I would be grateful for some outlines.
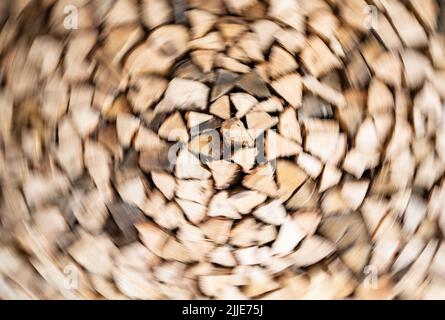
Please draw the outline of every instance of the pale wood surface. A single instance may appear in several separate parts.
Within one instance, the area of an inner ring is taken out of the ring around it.
[[[180,1],[154,0],[1,0],[0,13],[0,298],[65,299],[232,299],[255,298],[282,299],[418,299],[445,298],[445,34],[445,5],[443,0],[197,0]],[[71,273],[77,278],[76,288],[66,287]],[[66,5],[75,9],[74,16],[67,16]]]

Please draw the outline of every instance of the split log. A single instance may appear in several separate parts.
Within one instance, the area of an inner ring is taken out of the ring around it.
[[[0,191],[0,298],[63,299],[351,299],[424,299],[445,297],[445,248],[442,238],[445,233],[445,128],[444,124],[445,76],[444,4],[437,0],[315,0],[171,0],[38,0],[0,3]],[[78,290],[67,290],[63,284],[65,266],[77,266]],[[67,5],[75,6],[78,20],[67,16]],[[375,274],[378,289],[369,288]]]
[[[274,90],[294,108],[300,107],[302,102],[302,82],[301,77],[297,74],[289,74],[278,79],[272,82],[271,86]]]

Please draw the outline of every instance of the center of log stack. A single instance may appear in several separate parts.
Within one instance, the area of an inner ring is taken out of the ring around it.
[[[445,59],[444,2],[440,0],[117,0],[1,0],[0,11],[0,299],[34,298],[45,299],[122,299],[257,299],[418,299],[445,298]]]

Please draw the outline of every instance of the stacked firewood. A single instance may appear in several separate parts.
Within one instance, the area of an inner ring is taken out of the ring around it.
[[[0,298],[65,299],[242,299],[246,298],[285,299],[416,299],[445,298],[445,34],[444,1],[435,0],[1,0],[0,9]]]

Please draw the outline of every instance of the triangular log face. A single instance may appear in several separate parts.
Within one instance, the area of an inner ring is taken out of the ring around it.
[[[294,141],[288,139],[278,134],[272,130],[268,130],[267,133],[265,144],[266,155],[268,160],[272,160],[281,157],[286,157],[296,155],[300,152],[302,148],[299,144]]]
[[[180,113],[176,112],[165,120],[160,127],[158,131],[159,136],[169,141],[177,141],[188,142],[189,136],[183,120]]]
[[[297,74],[290,74],[282,77],[276,80],[271,83],[272,88],[289,104],[294,108],[300,107],[302,103],[302,82],[301,77]]]
[[[248,175],[243,179],[243,185],[247,188],[258,191],[262,192],[271,196],[276,196],[278,192],[278,188],[274,180],[274,174],[272,166],[269,164],[265,164],[255,169]]]

